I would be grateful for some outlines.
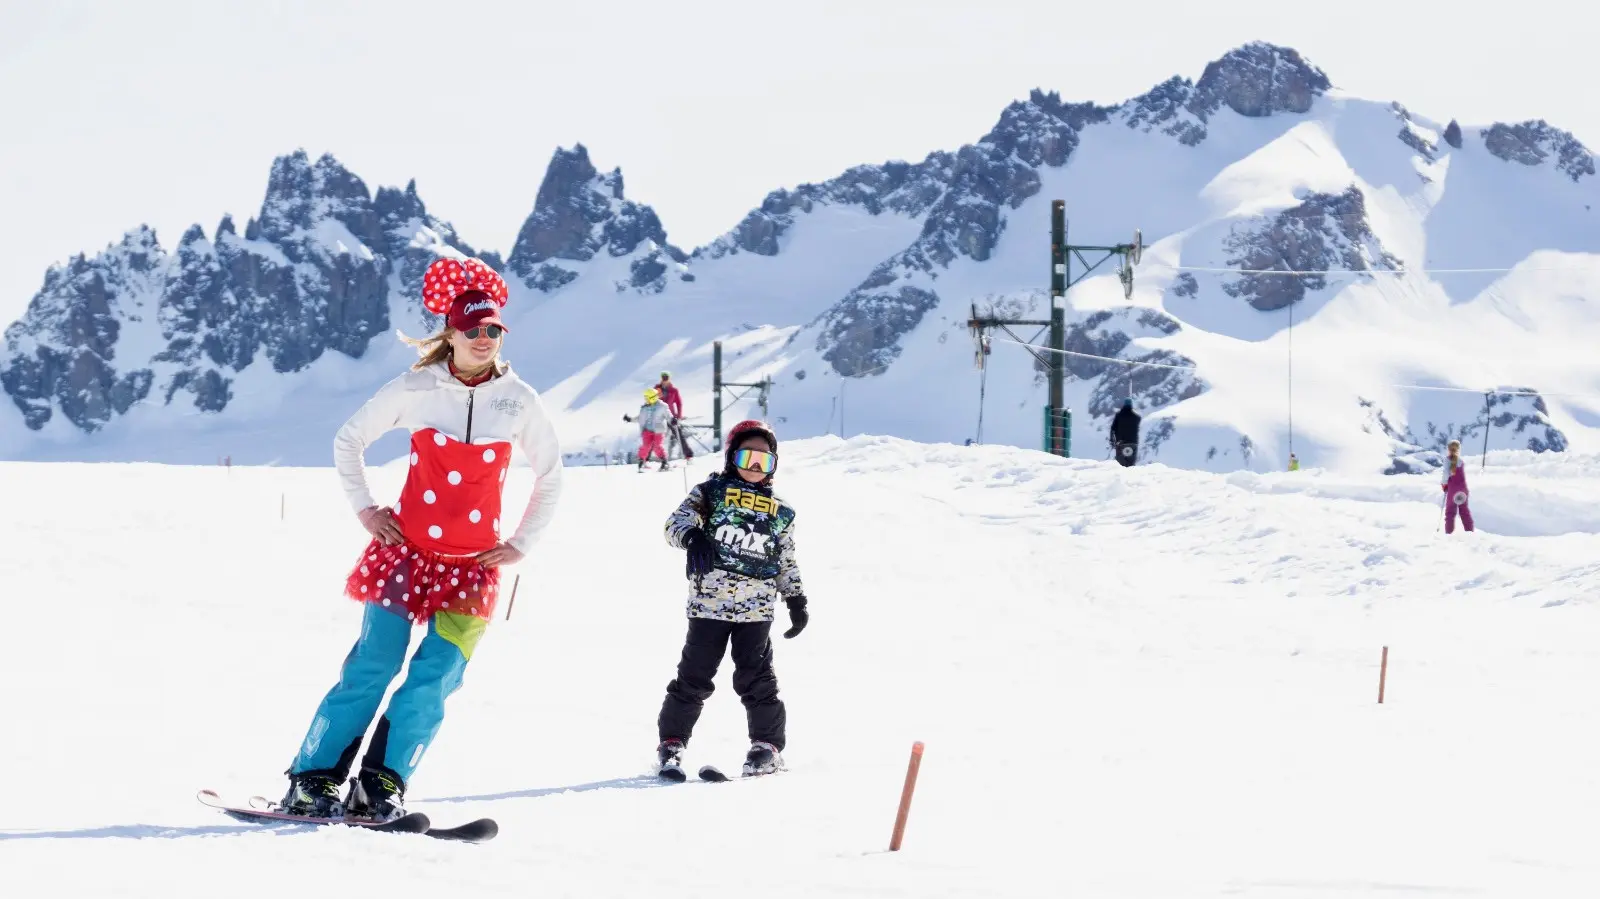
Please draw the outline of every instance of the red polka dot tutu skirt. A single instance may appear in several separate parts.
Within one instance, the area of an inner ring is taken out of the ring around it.
[[[500,569],[481,565],[469,557],[440,555],[406,543],[389,546],[374,538],[365,549],[347,579],[345,595],[359,601],[381,603],[384,607],[403,607],[409,620],[416,622],[428,621],[436,611],[454,612],[491,620],[497,599]]]

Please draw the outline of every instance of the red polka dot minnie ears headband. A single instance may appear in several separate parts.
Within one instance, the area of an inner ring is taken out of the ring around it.
[[[438,258],[427,268],[423,279],[422,294],[424,306],[431,312],[446,316],[448,325],[455,330],[467,330],[480,324],[496,324],[505,327],[497,312],[508,302],[509,293],[505,281],[491,268],[479,259]]]

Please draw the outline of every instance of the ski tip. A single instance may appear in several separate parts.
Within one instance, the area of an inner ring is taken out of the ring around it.
[[[706,765],[699,770],[698,775],[702,781],[713,782],[724,782],[728,780],[727,776],[714,766]]]
[[[218,792],[212,789],[206,788],[197,791],[196,797],[199,802],[207,806],[218,809],[228,808],[229,804]]]
[[[425,813],[409,813],[392,821],[376,825],[370,825],[392,832],[415,833],[427,833],[431,828],[431,821]]]
[[[686,773],[681,768],[677,769],[663,769],[656,774],[662,780],[675,783],[682,783],[686,781]]]
[[[473,843],[483,842],[494,839],[499,833],[498,823],[493,818],[483,818],[456,827],[443,829],[429,829],[428,835],[435,838]]]

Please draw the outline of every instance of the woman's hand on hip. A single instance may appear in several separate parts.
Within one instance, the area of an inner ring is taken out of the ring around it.
[[[476,556],[476,561],[487,567],[498,567],[519,562],[524,558],[524,553],[505,542],[500,542],[494,547]]]
[[[362,524],[370,534],[387,545],[396,545],[404,542],[405,538],[390,508],[373,506],[361,511],[358,515]]]

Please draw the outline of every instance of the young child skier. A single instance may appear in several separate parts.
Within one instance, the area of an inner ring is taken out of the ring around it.
[[[1441,481],[1442,489],[1446,495],[1444,529],[1446,534],[1453,533],[1458,512],[1466,532],[1474,531],[1473,519],[1468,506],[1469,490],[1466,483],[1464,463],[1460,456],[1460,441],[1453,439],[1448,443],[1448,457],[1442,469]]]
[[[727,440],[724,469],[696,486],[665,523],[666,541],[687,553],[686,575],[690,580],[687,634],[675,678],[668,685],[658,719],[660,777],[683,781],[682,754],[706,700],[713,693],[713,678],[730,643],[734,670],[732,685],[745,707],[750,747],[742,770],[745,776],[768,774],[782,767],[781,753],[786,744],[786,709],[778,694],[770,636],[777,599],[787,604],[791,626],[782,636],[793,639],[808,623],[805,596],[795,554],[794,530],[795,510],[771,492],[777,460],[777,438],[767,423],[748,419],[732,427]]]
[[[641,473],[649,456],[653,454],[660,457],[660,470],[665,471],[669,468],[665,446],[665,436],[670,426],[671,418],[669,410],[660,400],[661,394],[657,388],[651,387],[644,390],[644,403],[640,408],[637,419],[624,414],[623,419],[630,422],[637,420],[641,434],[641,442],[638,452],[638,469]]]

